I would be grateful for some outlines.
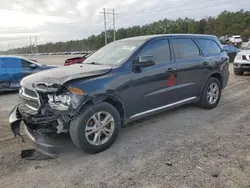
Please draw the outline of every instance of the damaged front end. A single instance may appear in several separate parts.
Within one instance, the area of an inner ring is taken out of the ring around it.
[[[79,89],[75,88],[65,87],[64,85],[58,84],[39,83],[34,85],[33,89],[26,88],[22,86],[19,92],[19,96],[20,94],[18,105],[14,107],[10,114],[9,118],[9,122],[11,126],[11,129],[15,137],[18,136],[22,137],[20,134],[20,128],[21,122],[24,122],[24,129],[27,136],[34,142],[37,151],[41,153],[52,157],[56,157],[60,154],[62,145],[61,147],[53,137],[61,133],[67,133],[69,130],[69,126],[70,122],[75,115],[83,97],[83,92]]]

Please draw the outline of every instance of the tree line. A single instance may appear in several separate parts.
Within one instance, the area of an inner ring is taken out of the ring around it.
[[[216,17],[210,17],[200,20],[196,20],[188,18],[173,20],[165,19],[141,26],[135,26],[127,28],[121,28],[116,31],[116,39],[121,39],[129,37],[139,36],[144,35],[161,34],[182,33],[205,34],[212,34],[217,36],[232,35],[241,35],[244,41],[248,40],[250,37],[250,11],[246,11],[242,10],[236,12],[224,11]],[[39,53],[57,52],[74,51],[96,50],[104,46],[104,32],[102,32],[98,35],[93,35],[81,40],[73,40],[65,42],[48,43],[40,45],[38,45]],[[27,47],[17,48],[11,51],[11,50],[2,53],[9,54],[14,51],[17,54],[23,54],[30,53],[30,48],[28,45]],[[107,34],[108,42],[113,42],[113,31],[108,29]]]

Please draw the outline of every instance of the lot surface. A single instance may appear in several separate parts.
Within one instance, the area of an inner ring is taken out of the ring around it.
[[[136,122],[123,129],[115,144],[108,150],[98,154],[91,155],[77,151],[68,139],[68,146],[65,152],[57,159],[38,161],[28,161],[20,159],[20,150],[32,148],[30,143],[20,143],[19,139],[9,139],[0,141],[0,187],[16,188],[51,187],[55,188],[74,187],[115,187],[146,187],[150,188],[159,187],[194,188],[198,187],[217,188],[250,188],[250,182],[250,107],[250,75],[234,76],[231,68],[231,73],[228,87],[223,91],[223,95],[218,107],[212,110],[202,110],[195,106],[189,105]],[[4,93],[0,97],[0,139],[12,136],[7,122],[8,114],[11,108],[16,104],[17,93]],[[55,59],[43,59],[44,62],[48,60],[54,64],[60,63]]]

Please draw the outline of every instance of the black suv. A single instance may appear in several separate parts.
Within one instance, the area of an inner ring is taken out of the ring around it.
[[[73,143],[79,148],[87,152],[96,153],[107,149],[116,139],[120,128],[129,122],[138,119],[169,109],[189,103],[197,103],[201,108],[211,109],[217,106],[221,96],[221,91],[227,84],[229,75],[228,66],[228,56],[222,49],[221,44],[215,36],[203,35],[173,34],[169,35],[162,35],[144,36],[125,39],[113,42],[100,49],[82,63],[67,67],[63,67],[41,72],[24,78],[21,82],[20,97],[18,104],[12,111],[9,118],[14,135],[19,134],[20,122],[24,122],[27,135],[34,141],[39,151],[50,155],[58,150],[51,135],[69,132]]]

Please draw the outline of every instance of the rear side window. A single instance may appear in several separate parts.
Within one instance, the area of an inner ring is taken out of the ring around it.
[[[6,69],[10,69],[8,68],[19,70],[17,69],[21,70],[22,69],[21,64],[21,60],[18,58],[17,58],[5,57],[7,58],[3,58],[2,60]]]
[[[143,50],[141,54],[142,56],[146,55],[150,55],[154,56],[155,62],[157,64],[169,62],[171,60],[170,53],[169,41],[166,39],[158,39],[160,40],[155,40],[148,43]]]
[[[198,41],[202,46],[206,52],[210,54],[219,53],[221,52],[221,48],[219,46],[215,41],[208,39],[197,39]]]
[[[31,63],[27,61],[22,59],[22,67],[25,68],[30,68],[30,65]]]
[[[173,39],[173,45],[175,53],[176,60],[200,56],[200,51],[199,49],[192,39],[185,38],[177,38]]]

